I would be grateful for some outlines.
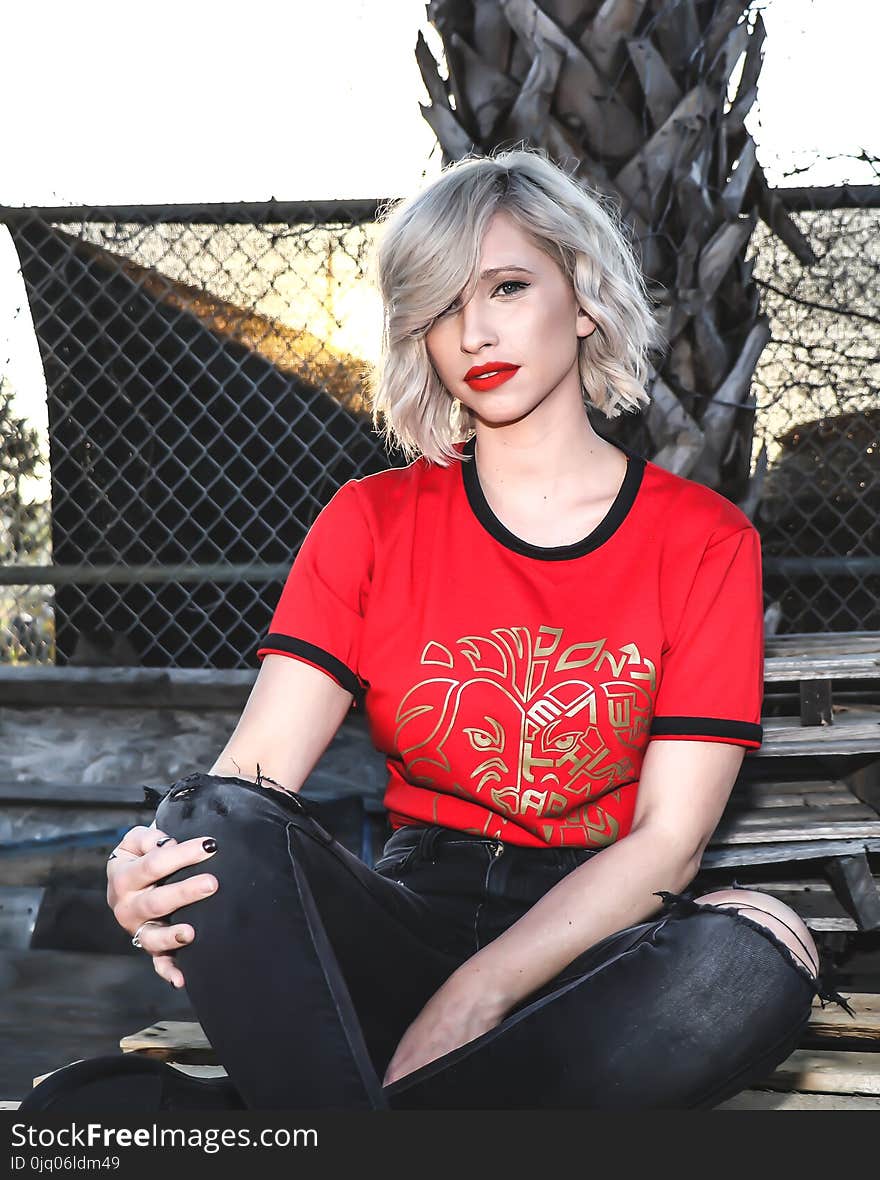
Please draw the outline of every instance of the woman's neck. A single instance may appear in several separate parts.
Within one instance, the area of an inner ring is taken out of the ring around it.
[[[504,497],[531,502],[571,502],[590,497],[602,498],[619,485],[626,466],[626,458],[619,449],[599,436],[585,417],[578,430],[571,427],[514,434],[509,428],[478,427],[474,460],[483,490]]]

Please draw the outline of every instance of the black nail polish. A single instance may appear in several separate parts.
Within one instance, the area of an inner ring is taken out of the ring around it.
[[[213,853],[217,851],[217,841],[213,838],[208,838],[203,841],[203,847],[206,852]]]
[[[172,837],[166,837],[156,842],[157,843],[156,847],[160,847],[169,842],[174,838]]]

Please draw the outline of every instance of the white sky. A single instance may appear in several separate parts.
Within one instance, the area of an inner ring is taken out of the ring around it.
[[[440,171],[440,152],[418,106],[428,100],[413,54],[420,27],[437,55],[440,40],[427,24],[424,0],[277,0],[230,7],[198,0],[152,0],[148,5],[102,0],[8,5],[0,54],[1,161],[0,204],[134,203],[399,196]],[[871,182],[875,177],[853,163],[820,164],[818,156],[880,151],[876,77],[880,8],[875,0],[766,0],[763,9],[767,30],[758,104],[748,120],[771,184],[781,182],[780,166],[816,163],[799,183]],[[23,298],[14,253],[4,232],[0,238],[0,366],[19,393],[21,412],[41,420],[42,376],[28,315],[16,314]]]
[[[0,54],[0,108],[3,112],[0,204],[246,200],[403,195],[426,173],[439,171],[439,150],[429,162],[434,140],[417,104],[428,100],[413,55],[419,27],[438,51],[440,41],[426,22],[424,0],[326,0],[322,3],[254,0],[237,8],[203,0],[152,0],[148,5],[102,0],[8,5]],[[774,158],[880,149],[876,79],[880,8],[874,0],[765,0],[766,43],[758,111],[753,111],[752,130],[773,184]],[[810,181],[824,183],[842,179],[836,170]]]

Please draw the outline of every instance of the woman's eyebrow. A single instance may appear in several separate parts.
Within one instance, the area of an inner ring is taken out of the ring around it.
[[[531,275],[534,273],[522,266],[510,265],[508,266],[501,266],[484,270],[481,273],[480,278],[483,279],[491,278],[501,273],[505,272],[514,271]]]

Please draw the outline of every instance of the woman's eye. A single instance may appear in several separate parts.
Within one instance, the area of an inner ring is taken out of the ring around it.
[[[495,290],[497,292],[505,288],[512,288],[517,289],[504,293],[508,295],[516,294],[516,290],[526,288],[530,285],[524,282],[513,280],[508,280],[498,285]],[[458,311],[460,306],[457,300],[446,308],[437,318],[441,318],[447,315]]]
[[[529,286],[529,284],[524,282],[512,280],[508,280],[500,284],[496,289],[499,291],[503,288],[508,287],[521,288],[525,288]]]

